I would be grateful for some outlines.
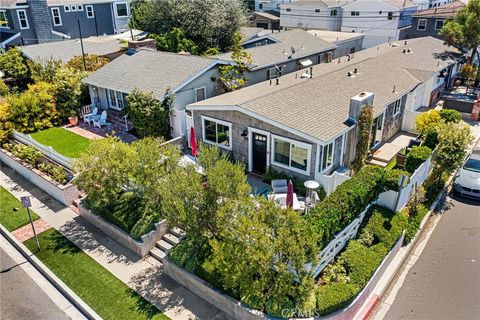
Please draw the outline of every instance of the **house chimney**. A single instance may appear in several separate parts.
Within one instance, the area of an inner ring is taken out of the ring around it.
[[[349,108],[348,121],[354,123],[356,123],[357,120],[360,113],[360,112],[364,106],[369,105],[373,105],[374,95],[373,93],[369,92],[363,92],[355,96],[350,99],[350,104]]]
[[[60,38],[52,33],[52,26],[51,19],[49,14],[50,10],[48,7],[47,0],[28,0],[26,1],[30,8],[31,15],[27,18],[33,20],[33,22],[30,22],[30,27],[33,31],[39,43],[47,42],[50,40],[59,40]],[[25,44],[30,44],[30,40],[29,42]],[[32,28],[32,25],[36,27]]]

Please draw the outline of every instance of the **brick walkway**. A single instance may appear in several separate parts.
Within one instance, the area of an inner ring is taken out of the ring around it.
[[[13,231],[12,234],[15,238],[21,242],[23,242],[33,237],[34,235],[30,223],[28,223],[28,224],[20,228]],[[42,219],[39,219],[33,222],[37,234],[39,234],[43,232],[52,228],[52,226]]]

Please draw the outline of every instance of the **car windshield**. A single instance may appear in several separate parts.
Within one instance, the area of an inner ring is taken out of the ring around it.
[[[467,161],[463,167],[463,168],[467,170],[476,172],[480,172],[480,160],[478,159],[473,159],[471,158],[467,160]]]

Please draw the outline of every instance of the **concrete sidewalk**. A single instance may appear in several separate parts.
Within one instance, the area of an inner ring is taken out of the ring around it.
[[[0,185],[6,189],[18,198],[22,196],[31,196],[32,208],[44,221],[58,230],[67,238],[114,275],[161,310],[169,317],[173,319],[228,319],[228,316],[171,279],[163,273],[162,263],[148,256],[142,259],[111,239],[101,231],[85,221],[69,208],[64,206],[55,200],[8,167],[3,164],[0,173]]]

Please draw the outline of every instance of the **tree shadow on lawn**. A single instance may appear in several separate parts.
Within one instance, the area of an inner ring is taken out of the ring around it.
[[[75,254],[80,253],[83,251],[82,250],[71,242],[65,237],[60,233],[56,232],[53,232],[47,236],[48,244],[47,248],[55,252],[59,252],[63,254]]]
[[[129,296],[135,300],[135,302],[134,311],[135,311],[144,315],[147,319],[151,319],[162,314],[162,311],[160,310],[132,289],[128,288],[126,291]]]
[[[72,241],[73,243],[84,251],[94,252],[107,257],[109,263],[114,262],[118,262],[127,265],[135,263],[141,260],[141,257],[136,254],[115,241],[102,231],[90,223],[80,216],[76,216],[76,217],[64,224],[60,229],[61,233]]]

